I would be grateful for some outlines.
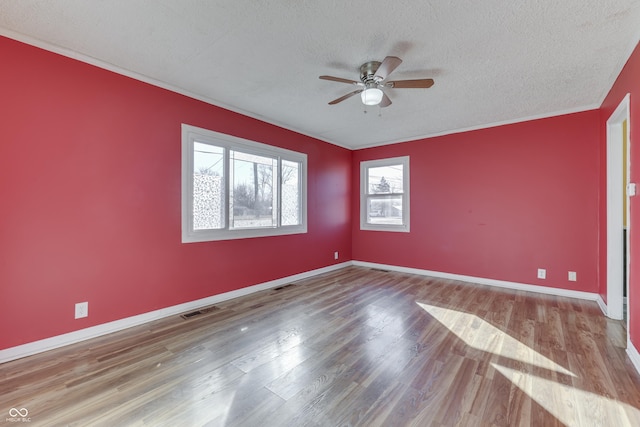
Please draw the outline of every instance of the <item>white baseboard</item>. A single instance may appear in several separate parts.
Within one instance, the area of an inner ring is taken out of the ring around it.
[[[596,301],[606,316],[606,305],[599,294],[511,282],[412,268],[358,261],[345,262],[267,282],[189,302],[95,326],[61,335],[5,349],[0,351],[0,363],[6,362],[97,337],[170,316],[187,312],[264,290],[269,289],[353,265],[358,266],[433,277],[518,290]],[[630,343],[627,352],[637,368],[640,368],[640,356]]]
[[[293,282],[353,265],[350,261],[278,279],[193,301],[118,320],[72,332],[17,346],[0,350],[0,363],[3,363],[97,337],[170,316],[192,311],[224,301],[280,286]]]
[[[434,271],[404,267],[366,262],[358,261],[352,261],[353,265],[407,273],[460,281],[477,284],[493,286],[515,290],[520,290],[553,295],[587,300],[596,301],[599,296],[597,293],[593,293],[556,288],[498,280],[475,277]]]
[[[608,308],[606,304],[600,295],[599,294],[596,300],[596,301],[598,304],[598,305],[605,316],[609,317],[608,314]]]
[[[628,339],[627,343],[627,347],[626,352],[635,368],[638,373],[640,373],[640,354],[633,344]]]

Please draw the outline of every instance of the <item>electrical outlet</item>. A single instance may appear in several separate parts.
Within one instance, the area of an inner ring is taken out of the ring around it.
[[[542,269],[540,268],[538,269],[537,278],[540,279],[546,279],[546,269]]]
[[[83,318],[88,316],[88,302],[82,302],[80,303],[76,303],[75,306],[75,319]]]
[[[576,272],[572,271],[569,271],[568,274],[568,280],[571,281],[577,281],[577,276]]]
[[[339,256],[339,255],[338,251],[335,251],[334,254],[334,259],[337,260],[338,260]]]

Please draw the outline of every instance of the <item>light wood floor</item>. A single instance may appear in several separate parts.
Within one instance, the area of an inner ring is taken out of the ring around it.
[[[10,408],[29,410],[30,425],[181,426],[396,426],[413,425],[514,426],[519,425],[640,426],[640,378],[625,355],[624,324],[604,318],[596,303],[355,267],[351,267],[286,286],[222,303],[208,312],[185,320],[177,316],[57,350],[0,365],[0,425],[25,425],[8,419]]]

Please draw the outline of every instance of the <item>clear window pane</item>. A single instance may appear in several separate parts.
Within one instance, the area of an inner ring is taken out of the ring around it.
[[[224,175],[224,148],[202,143],[194,142],[193,157],[194,164],[193,175],[193,230],[216,229],[220,229],[224,227]]]
[[[231,228],[249,228],[272,227],[277,226],[277,211],[275,178],[277,174],[277,159],[235,151],[230,151],[231,167],[231,189],[230,196]]]
[[[403,209],[402,196],[387,197],[383,196],[371,196],[367,198],[367,213],[367,224],[403,225]]]
[[[299,177],[300,163],[284,160],[281,163],[282,167],[281,180],[282,203],[281,204],[281,225],[298,225],[301,223],[300,214],[300,181]]]
[[[182,123],[182,178],[181,182],[182,192],[182,243],[188,243],[307,233],[306,173],[307,155],[297,152],[244,139],[188,125]]]
[[[394,165],[378,167],[372,167],[368,169],[368,194],[378,194],[403,193],[403,167],[402,163],[397,165]]]

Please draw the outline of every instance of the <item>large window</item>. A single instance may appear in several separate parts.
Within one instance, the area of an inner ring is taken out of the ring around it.
[[[361,162],[361,229],[366,230],[409,232],[409,157],[399,157],[386,159]]]
[[[303,154],[183,124],[182,129],[182,242],[193,242],[303,233],[307,232],[306,217],[306,172],[307,156]]]

